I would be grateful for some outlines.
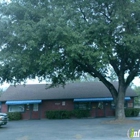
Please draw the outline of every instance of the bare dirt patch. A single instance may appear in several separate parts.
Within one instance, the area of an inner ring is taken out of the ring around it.
[[[104,124],[125,124],[136,123],[140,123],[140,121],[138,120],[133,120],[127,119],[119,120],[113,119],[115,120],[110,120],[102,122]]]

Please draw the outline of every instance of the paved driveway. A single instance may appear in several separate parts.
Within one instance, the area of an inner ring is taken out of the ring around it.
[[[0,140],[129,140],[127,137],[127,131],[129,128],[133,128],[137,130],[140,129],[140,118],[136,118],[139,120],[137,123],[125,124],[105,124],[104,121],[111,120],[114,118],[100,118],[98,119],[80,119],[60,120],[30,120],[24,121],[26,120],[20,121],[12,121],[7,124],[7,125],[0,128]]]

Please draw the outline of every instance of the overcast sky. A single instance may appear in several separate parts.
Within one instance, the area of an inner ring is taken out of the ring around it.
[[[39,82],[38,79],[33,79],[35,80],[27,80],[27,83],[25,84],[46,84],[46,82],[45,81]],[[140,86],[140,78],[136,77],[133,81],[134,85],[139,86]],[[9,86],[9,84],[5,83],[4,84],[0,86],[1,89],[6,90]]]

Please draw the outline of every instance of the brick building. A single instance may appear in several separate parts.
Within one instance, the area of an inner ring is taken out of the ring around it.
[[[85,109],[89,109],[91,117],[103,117],[114,116],[115,114],[115,108],[111,94],[107,88],[100,82],[83,82],[81,83],[71,83],[67,84],[64,88],[60,86],[60,87],[51,88],[47,89],[48,85],[43,84],[25,85],[26,86],[21,85],[17,85],[16,87],[11,85],[2,95],[0,98],[0,102],[1,112],[21,112],[22,114],[22,118],[25,119],[38,119],[45,118],[46,111],[53,110],[64,110]],[[136,97],[136,93],[129,87],[126,92],[125,103],[125,107],[134,107],[134,97]],[[117,82],[116,82],[112,84],[114,84],[117,89]]]

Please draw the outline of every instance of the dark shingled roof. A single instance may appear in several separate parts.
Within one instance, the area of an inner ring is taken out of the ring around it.
[[[71,83],[67,84],[64,88],[60,86],[61,87],[49,88],[51,89],[46,89],[47,85],[43,84],[25,85],[24,87],[23,85],[11,86],[4,92],[0,98],[0,101],[15,100],[34,100],[39,99],[43,100],[60,99],[66,99],[83,98],[87,98],[106,97],[111,97],[111,93],[109,91],[104,85],[103,83],[99,82],[83,82],[81,83]],[[126,96],[133,97],[137,96],[135,92],[129,87],[126,92]],[[117,82],[113,83],[114,84],[116,88],[117,86]]]

